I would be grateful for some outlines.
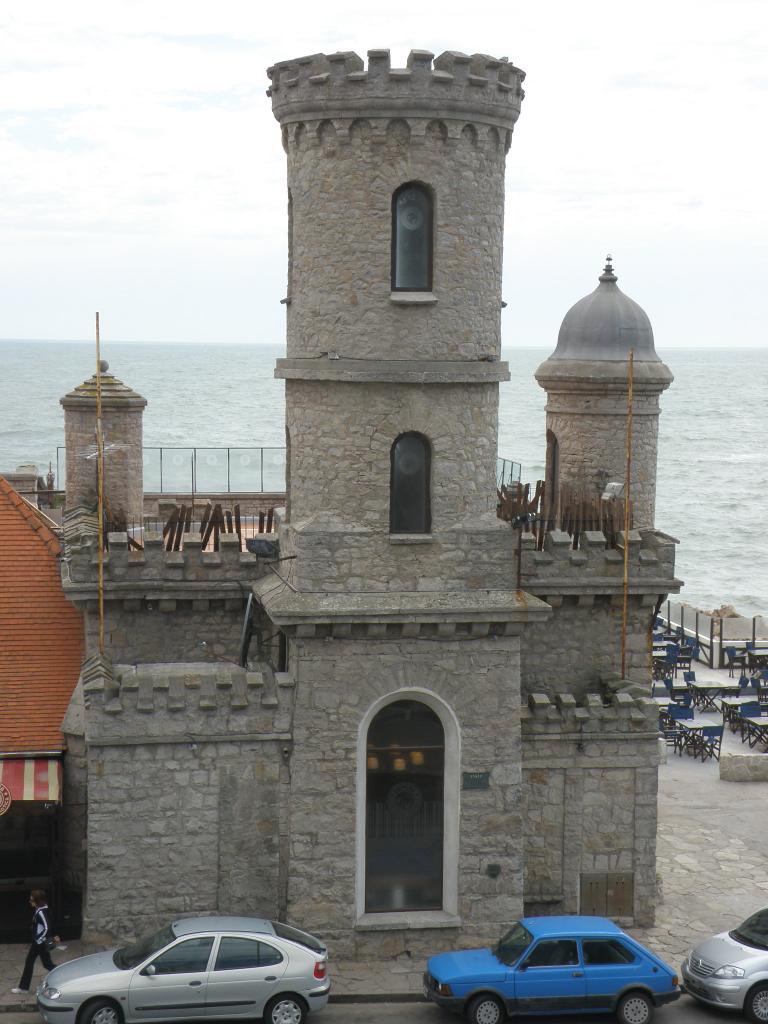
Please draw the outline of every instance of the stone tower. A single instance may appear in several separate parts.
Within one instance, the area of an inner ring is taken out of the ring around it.
[[[546,477],[548,492],[556,503],[560,485],[571,484],[601,493],[607,482],[625,480],[629,351],[633,350],[633,401],[631,494],[635,528],[654,527],[658,436],[659,396],[673,381],[672,373],[656,354],[650,320],[641,307],[620,290],[609,257],[596,289],[573,306],[562,322],[555,351],[536,371],[536,380],[546,391],[547,460]]]
[[[284,899],[308,927],[317,926],[348,954],[434,947],[428,929],[450,929],[449,941],[490,938],[522,905],[520,801],[519,646],[524,623],[548,617],[545,603],[510,589],[511,531],[495,516],[498,383],[509,375],[499,358],[505,153],[520,109],[523,73],[511,64],[479,54],[411,52],[405,69],[392,68],[387,50],[372,50],[366,67],[356,53],[319,54],[277,64],[269,70],[273,111],[281,126],[288,164],[289,251],[286,358],[278,361],[276,375],[285,379],[289,498],[279,540],[284,586],[272,579],[255,587],[265,614],[287,638],[287,674],[297,687],[291,767],[290,871]],[[480,789],[460,796],[466,772],[480,779]],[[482,823],[498,814],[492,836]]]
[[[113,524],[143,522],[143,411],[147,403],[145,399],[108,372],[107,363],[101,375],[103,436],[105,449],[104,488],[108,511]],[[66,508],[70,510],[78,505],[95,506],[97,497],[96,419],[97,403],[95,375],[76,387],[60,400],[65,418],[66,474]]]

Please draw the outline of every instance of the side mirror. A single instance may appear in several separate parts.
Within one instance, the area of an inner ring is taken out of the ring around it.
[[[526,961],[519,965],[519,970],[524,971],[526,970],[528,966],[528,962]]]
[[[141,973],[146,976],[152,977],[156,974],[156,970],[154,964],[149,964]]]

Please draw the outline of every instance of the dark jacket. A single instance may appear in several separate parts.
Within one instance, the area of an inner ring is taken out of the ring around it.
[[[49,908],[45,904],[36,908],[34,912],[32,925],[33,941],[36,945],[44,945],[49,937],[51,937],[50,926]]]

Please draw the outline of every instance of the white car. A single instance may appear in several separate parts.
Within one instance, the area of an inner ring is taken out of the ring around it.
[[[322,941],[309,934],[279,922],[245,917],[210,916],[179,919],[132,945],[79,958],[54,968],[37,989],[37,1006],[46,1024],[135,1024],[141,1022],[250,1018],[263,1016],[267,1024],[302,1024],[308,1012],[326,1006],[331,988],[327,972],[327,949]]]
[[[768,908],[754,914],[734,930],[717,934],[696,946],[680,966],[685,990],[702,1003],[725,1010],[741,1011],[756,1024],[768,1024]]]

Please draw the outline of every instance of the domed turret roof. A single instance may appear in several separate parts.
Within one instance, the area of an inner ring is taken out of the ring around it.
[[[572,306],[564,318],[559,332],[557,346],[549,359],[590,361],[597,360],[626,361],[632,349],[634,361],[661,362],[654,348],[653,332],[648,316],[641,307],[618,288],[610,257],[608,255],[606,265],[595,290]]]
[[[109,372],[109,364],[105,361],[101,361],[100,368],[101,397],[103,406],[112,408],[121,406],[130,407],[145,407],[147,403],[144,398]],[[97,388],[97,380],[95,372],[91,377],[66,394],[59,402],[66,408],[78,406],[96,404]]]

